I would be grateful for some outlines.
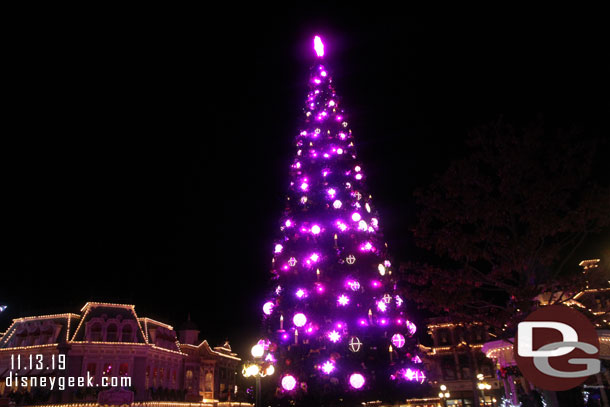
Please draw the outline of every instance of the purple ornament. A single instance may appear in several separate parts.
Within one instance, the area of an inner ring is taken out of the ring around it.
[[[281,384],[284,390],[288,391],[292,391],[296,386],[296,379],[291,375],[286,375],[281,379]]]
[[[349,380],[351,387],[355,389],[358,389],[362,388],[365,382],[365,379],[363,375],[359,373],[354,373],[350,376]]]

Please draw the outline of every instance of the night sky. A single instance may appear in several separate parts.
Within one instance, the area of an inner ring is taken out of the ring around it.
[[[464,151],[463,141],[469,128],[503,116],[519,126],[543,113],[547,121],[563,125],[574,123],[608,134],[609,80],[607,23],[569,14],[561,18],[492,16],[450,20],[429,16],[376,16],[363,10],[358,16],[336,11],[322,17],[311,12],[253,18],[207,16],[202,19],[184,15],[143,16],[25,28],[15,32],[4,60],[11,74],[5,76],[12,125],[4,128],[5,195],[8,245],[0,282],[0,302],[10,307],[0,317],[0,332],[16,317],[58,312],[77,312],[87,300],[135,304],[139,316],[147,316],[178,326],[190,315],[213,346],[227,339],[243,354],[256,339],[275,235],[288,182],[288,167],[306,93],[307,70],[312,62],[311,41],[316,32],[326,39],[327,62],[347,114],[392,253],[397,262],[417,257],[409,231],[416,217],[413,190],[430,182]]]

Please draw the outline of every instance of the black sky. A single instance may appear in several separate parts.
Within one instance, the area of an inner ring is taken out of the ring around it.
[[[262,297],[270,263],[270,248],[281,212],[291,149],[305,95],[312,34],[321,33],[327,40],[328,63],[347,112],[390,246],[398,260],[408,260],[413,252],[408,230],[415,217],[412,190],[429,182],[462,152],[467,129],[503,115],[508,120],[521,125],[541,113],[558,125],[577,123],[608,134],[608,25],[595,17],[499,16],[441,19],[433,16],[353,14],[335,10],[324,16],[310,13],[256,18],[207,16],[202,21],[182,13],[66,24],[26,25],[14,31],[6,59],[10,126],[5,127],[5,203],[9,245],[0,283],[0,301],[10,306],[0,317],[0,331],[15,317],[52,312],[76,312],[87,300],[134,303],[138,313],[179,326],[189,313],[213,345],[227,338],[243,351],[256,336]]]

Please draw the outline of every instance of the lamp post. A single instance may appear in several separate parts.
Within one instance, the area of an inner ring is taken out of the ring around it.
[[[440,386],[440,390],[441,390],[438,395],[441,400],[443,404],[443,407],[447,407],[447,400],[450,396],[450,394],[447,390],[447,386],[443,384],[443,385]]]
[[[483,381],[484,379],[484,375],[482,374],[478,374],[477,377],[480,382],[478,384],[478,389],[482,391],[481,392],[482,397],[484,406],[487,406],[487,404],[484,391],[486,390],[490,390],[491,389],[491,385]]]
[[[264,346],[260,342],[252,347],[251,351],[254,361],[245,363],[242,370],[243,377],[249,377],[254,376],[256,380],[255,403],[255,407],[261,407],[261,378],[273,374],[275,370],[273,365],[261,360],[264,354],[265,350]]]

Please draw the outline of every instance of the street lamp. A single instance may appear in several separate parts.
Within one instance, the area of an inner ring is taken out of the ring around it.
[[[272,375],[275,371],[274,366],[270,363],[261,361],[265,351],[265,348],[260,340],[259,342],[251,348],[251,354],[254,358],[254,362],[246,362],[243,367],[242,371],[243,377],[250,377],[254,376],[256,380],[256,392],[255,396],[256,402],[255,407],[261,407],[261,377]]]
[[[478,382],[478,389],[481,390],[482,399],[483,399],[484,406],[487,406],[487,404],[484,391],[486,390],[490,390],[491,389],[491,385],[483,381],[484,379],[484,375],[482,374],[478,374],[477,377],[480,382],[479,384]]]
[[[447,386],[443,384],[443,385],[440,386],[440,390],[441,390],[438,395],[442,402],[444,407],[447,407],[447,400],[450,396],[450,394],[447,390]]]

